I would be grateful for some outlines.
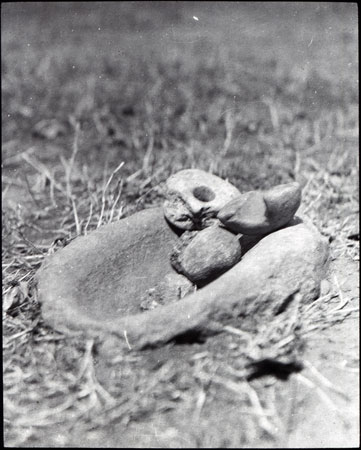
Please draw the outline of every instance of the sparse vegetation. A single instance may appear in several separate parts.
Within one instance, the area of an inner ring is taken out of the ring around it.
[[[45,256],[62,248],[79,235],[148,207],[162,203],[162,184],[170,174],[183,168],[198,167],[227,179],[243,191],[268,187],[297,179],[303,186],[302,211],[330,241],[333,261],[359,261],[357,13],[355,4],[327,3],[300,4],[204,2],[71,2],[39,3],[6,3],[2,5],[3,287],[3,366],[5,446],[236,447],[261,445],[286,446],[292,428],[286,406],[292,387],[271,374],[258,379],[256,361],[267,359],[279,361],[279,370],[288,370],[332,409],[331,393],[344,396],[339,387],[328,381],[302,356],[311,336],[357,314],[353,293],[345,297],[336,274],[331,280],[329,291],[309,307],[296,304],[269,324],[243,331],[241,319],[225,325],[225,332],[202,343],[170,344],[163,349],[119,352],[116,345],[65,335],[48,328],[42,320],[33,279]]]

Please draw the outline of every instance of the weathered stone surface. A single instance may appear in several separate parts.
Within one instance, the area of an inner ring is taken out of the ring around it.
[[[148,290],[141,301],[140,307],[144,310],[150,310],[162,305],[166,305],[182,299],[187,295],[195,291],[195,287],[191,281],[183,275],[176,273],[168,273],[155,287]]]
[[[253,246],[236,265],[207,286],[173,303],[151,311],[139,312],[139,300],[146,290],[160,282],[167,273],[173,273],[168,257],[178,237],[164,221],[162,208],[154,208],[137,214],[113,224],[102,227],[85,237],[78,238],[62,250],[47,258],[37,275],[38,295],[45,321],[55,328],[64,332],[78,330],[94,337],[106,337],[113,334],[121,338],[128,348],[143,348],[147,346],[160,345],[186,333],[208,333],[222,330],[221,322],[228,317],[241,316],[246,326],[248,318],[264,320],[287,307],[297,292],[303,302],[309,302],[318,297],[321,283],[327,269],[328,243],[313,226],[295,222],[295,224],[266,236]]]
[[[37,274],[38,286],[38,297],[42,307],[42,313],[46,321],[58,328],[62,326],[77,328],[95,327],[99,324],[106,327],[107,322],[139,311],[140,299],[148,289],[152,288],[168,274],[173,273],[178,276],[170,264],[169,256],[178,237],[165,221],[162,208],[150,208],[114,223],[103,226],[86,236],[78,237],[62,250],[47,258]]]
[[[301,188],[299,183],[295,182],[276,186],[266,191],[250,191],[234,199],[222,208],[219,212],[217,217],[226,227],[235,232],[249,235],[266,234],[278,229],[290,222],[300,205],[301,199]]]
[[[130,346],[140,348],[152,345],[159,345],[187,333],[207,333],[221,330],[220,322],[227,317],[241,316],[246,325],[248,318],[263,320],[280,312],[289,305],[297,292],[302,302],[308,303],[319,296],[321,280],[326,276],[328,256],[328,243],[311,224],[299,223],[270,234],[257,243],[235,266],[210,284],[176,303],[141,314],[126,317],[109,325],[109,329],[123,338],[125,331]]]
[[[214,218],[222,207],[234,198],[240,195],[239,191],[235,186],[215,175],[196,169],[187,169],[178,172],[170,177],[166,182],[166,200],[164,204],[164,214],[168,221],[178,228],[186,230],[202,229],[212,224]]]
[[[241,258],[242,251],[239,237],[225,229],[217,225],[213,225],[205,229],[197,232],[185,232],[176,244],[173,252],[171,256],[171,262],[174,268],[179,272],[183,274],[190,280],[198,285],[202,285],[214,279],[235,265]]]

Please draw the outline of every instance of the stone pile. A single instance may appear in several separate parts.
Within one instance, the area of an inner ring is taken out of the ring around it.
[[[130,348],[141,348],[163,344],[184,335],[207,334],[222,331],[222,321],[234,317],[241,317],[243,327],[247,327],[247,320],[264,320],[286,309],[296,295],[304,304],[319,297],[321,282],[327,274],[328,244],[315,227],[294,216],[301,202],[301,189],[298,183],[283,184],[264,191],[241,192],[230,183],[214,175],[195,169],[187,169],[173,175],[166,181],[166,197],[163,207],[150,208],[111,224],[105,225],[85,236],[78,237],[63,249],[46,258],[36,277],[39,301],[44,319],[48,324],[61,331],[82,330],[94,337],[116,335]]]
[[[251,191],[242,194],[237,188],[228,182],[212,174],[196,169],[187,169],[172,175],[166,182],[166,199],[164,203],[164,214],[167,220],[182,233],[172,252],[170,259],[173,268],[197,286],[202,287],[217,278],[240,261],[243,253],[241,242],[242,235],[262,237],[290,223],[301,203],[301,189],[299,184],[295,182],[276,186],[266,191]],[[142,309],[151,309],[160,304],[164,304],[164,291],[160,293],[158,287],[147,292],[148,298],[142,304]],[[171,289],[169,288],[169,299],[175,299]],[[158,295],[160,301],[151,300]]]

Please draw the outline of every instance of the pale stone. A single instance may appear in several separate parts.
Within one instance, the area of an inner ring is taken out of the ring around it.
[[[240,195],[239,190],[227,181],[215,175],[196,169],[187,169],[178,172],[170,177],[166,182],[166,200],[164,204],[164,214],[168,221],[175,226],[183,230],[187,230],[202,229],[212,224],[219,210],[232,199]]]
[[[301,186],[296,182],[276,186],[266,191],[251,191],[246,193],[231,201],[220,210],[217,217],[227,228],[234,232],[251,235],[266,234],[276,230],[288,224],[293,217],[300,205],[301,199]]]

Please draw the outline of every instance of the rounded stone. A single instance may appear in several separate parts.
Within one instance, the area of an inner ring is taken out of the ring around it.
[[[266,191],[251,191],[241,195],[231,201],[220,210],[217,217],[222,222],[225,227],[234,232],[248,235],[267,234],[280,228],[286,225],[290,222],[300,205],[301,199],[301,188],[299,183],[295,182],[276,186]]]
[[[242,251],[239,237],[225,229],[217,225],[213,225],[201,231],[185,232],[176,244],[171,256],[171,264],[178,272],[184,275],[193,282],[199,285],[203,285],[211,281],[231,268],[240,260]]]
[[[164,203],[164,213],[167,220],[176,227],[185,230],[199,230],[211,225],[215,222],[215,218],[220,209],[235,197],[240,196],[239,190],[229,182],[217,176],[198,169],[188,169],[177,172],[166,180],[166,199]]]

